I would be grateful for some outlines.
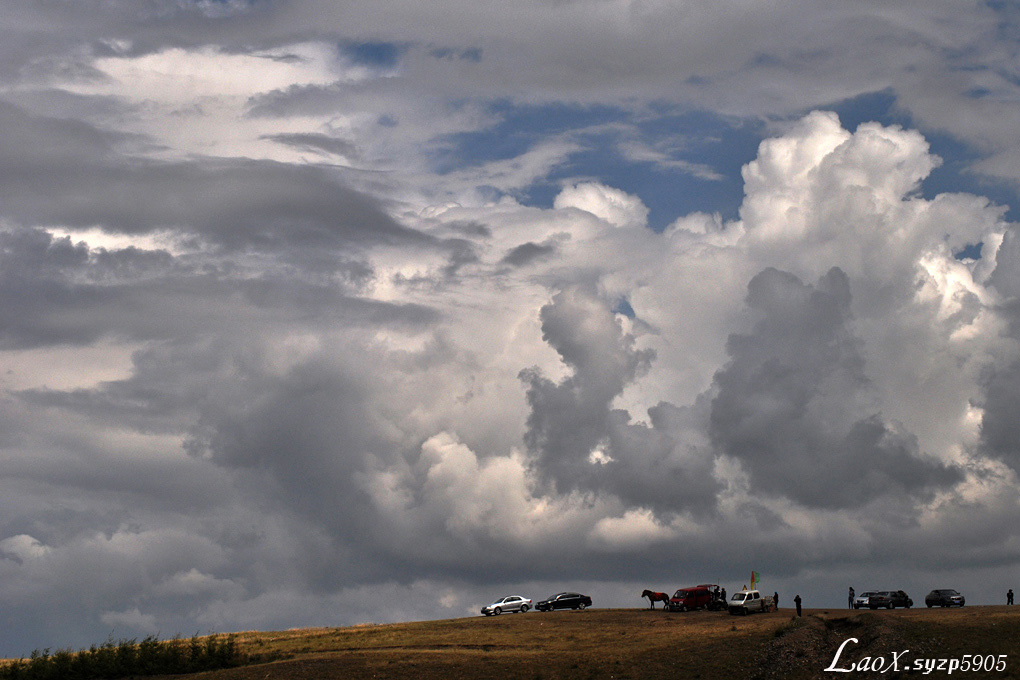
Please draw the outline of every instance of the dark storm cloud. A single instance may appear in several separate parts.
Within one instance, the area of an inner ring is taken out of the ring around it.
[[[1020,361],[1014,360],[987,366],[982,375],[981,385],[983,392],[983,412],[980,430],[980,449],[983,454],[1003,462],[1020,474],[1020,367]],[[1000,309],[1009,325],[1009,337],[1015,341],[1020,339],[1020,239],[1015,228],[1006,232],[1003,242],[996,254],[996,267],[990,279],[995,288],[1005,300]]]
[[[712,458],[709,452],[686,446],[682,434],[698,424],[692,409],[681,409],[665,403],[649,409],[651,425],[631,424],[629,414],[609,406],[629,382],[649,370],[655,352],[633,348],[633,338],[623,332],[617,319],[601,301],[579,288],[559,292],[541,311],[543,335],[574,373],[557,384],[534,369],[523,370],[520,377],[527,387],[527,400],[531,410],[525,439],[541,479],[548,479],[561,494],[575,489],[614,493],[630,504],[644,505],[665,511],[712,507],[719,485],[711,478]]]
[[[983,454],[1001,461],[1020,474],[1020,383],[1020,361],[1013,361],[990,365],[983,372],[981,383],[984,394],[982,420],[980,430],[980,447]],[[996,274],[998,278],[996,285],[1002,290],[1008,288],[1003,282],[1016,274],[1015,246],[1005,253],[1000,252]],[[1020,297],[1012,297],[1003,306],[1002,311],[1009,321],[1009,336],[1015,340],[1020,339]]]
[[[253,97],[248,104],[247,115],[252,118],[267,117],[281,117],[297,115],[319,115],[335,112],[340,102],[357,95],[362,86],[344,87],[338,84],[328,85],[293,85],[283,90],[277,90]]]
[[[24,224],[55,224],[73,227],[94,227],[127,234],[142,234],[161,229],[180,230],[199,235],[228,248],[280,249],[355,246],[370,243],[430,243],[430,239],[395,222],[376,200],[342,185],[321,168],[245,159],[192,162],[156,162],[112,157],[123,137],[99,131],[87,124],[33,115],[9,104],[0,106],[0,125],[17,133],[4,135],[0,147],[0,215]]]
[[[17,188],[44,183],[49,175],[70,168],[94,167],[111,161],[119,146],[132,136],[102,130],[79,120],[32,114],[20,107],[0,99],[0,128],[5,132],[0,137],[0,191],[7,195],[14,194]]]
[[[996,253],[995,268],[990,278],[991,283],[1002,296],[1007,299],[1020,299],[1020,236],[1015,228],[1006,231],[1001,245]],[[1012,313],[1012,318],[1016,319],[1018,314]],[[1016,327],[1012,335],[1016,337]]]
[[[90,343],[110,331],[105,318],[90,312],[108,305],[117,305],[123,302],[123,290],[105,288],[89,283],[74,283],[74,278],[87,268],[88,248],[82,245],[73,245],[69,238],[54,240],[48,233],[35,230],[23,230],[15,232],[0,232],[0,345],[10,348],[27,347],[59,343],[83,344]]]
[[[538,259],[555,254],[556,250],[556,246],[550,243],[542,244],[531,242],[527,242],[512,249],[501,259],[501,263],[510,265],[516,267],[524,266]]]
[[[364,274],[357,264],[331,258],[332,269],[283,270],[250,278],[228,262],[188,263],[164,251],[143,250],[133,247],[118,250],[92,249],[40,230],[22,229],[0,233],[0,344],[13,349],[58,344],[88,344],[100,338],[164,339],[227,333],[243,320],[261,324],[298,322],[322,325],[340,321],[349,327],[372,326],[411,328],[430,326],[440,318],[435,310],[415,303],[392,303],[359,297],[355,294]],[[238,298],[249,304],[238,306]]]
[[[299,366],[280,378],[252,369],[234,376],[234,385],[223,389],[214,388],[203,402],[202,415],[187,448],[195,455],[207,455],[219,465],[230,468],[252,468],[267,471],[292,505],[302,508],[312,517],[342,528],[351,524],[353,519],[340,509],[350,503],[355,492],[354,474],[364,467],[366,456],[387,454],[391,443],[380,435],[382,419],[371,411],[366,398],[369,389],[357,379],[321,361]]]
[[[812,508],[853,508],[887,495],[908,494],[924,495],[936,489],[947,488],[963,479],[960,470],[922,458],[915,438],[884,421],[879,414],[869,412],[868,391],[860,342],[850,330],[850,287],[844,272],[834,267],[813,286],[804,284],[794,275],[769,268],[759,273],[748,285],[747,305],[761,317],[751,334],[731,336],[727,347],[732,361],[714,377],[718,392],[712,403],[711,435],[720,451],[738,459],[750,475],[751,490],[789,498]]]

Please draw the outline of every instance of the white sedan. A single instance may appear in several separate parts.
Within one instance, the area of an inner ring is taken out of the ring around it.
[[[498,615],[504,612],[516,612],[525,613],[532,607],[532,600],[521,596],[513,595],[504,597],[482,608],[481,613],[487,616],[494,615]]]

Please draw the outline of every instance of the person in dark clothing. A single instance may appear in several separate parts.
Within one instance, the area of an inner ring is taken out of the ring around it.
[[[1014,595],[1012,589],[1009,589],[1007,593],[1007,605],[1013,605],[1014,603]]]
[[[848,604],[848,608],[853,609],[854,605],[855,591],[853,587],[849,587]]]
[[[801,598],[799,594],[797,594],[794,599],[794,601],[796,608],[797,615],[798,617],[802,616],[802,602]]]
[[[777,611],[779,607],[779,597],[777,592],[774,592],[774,606]]]

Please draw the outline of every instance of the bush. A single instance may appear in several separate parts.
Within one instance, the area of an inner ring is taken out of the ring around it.
[[[171,675],[241,666],[250,660],[239,648],[234,635],[228,635],[225,639],[215,635],[202,639],[195,635],[186,643],[178,637],[162,642],[155,636],[149,636],[138,642],[134,639],[121,641],[116,644],[111,641],[76,652],[61,650],[51,655],[49,649],[43,651],[35,650],[27,660],[21,659],[0,668],[0,680],[114,680],[131,676]]]

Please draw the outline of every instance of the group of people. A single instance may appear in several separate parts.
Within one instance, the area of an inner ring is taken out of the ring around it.
[[[798,593],[794,598],[794,602],[796,610],[797,616],[802,616],[802,601],[801,597]],[[773,597],[773,605],[775,610],[778,610],[779,606],[779,597],[778,592],[774,592]]]

